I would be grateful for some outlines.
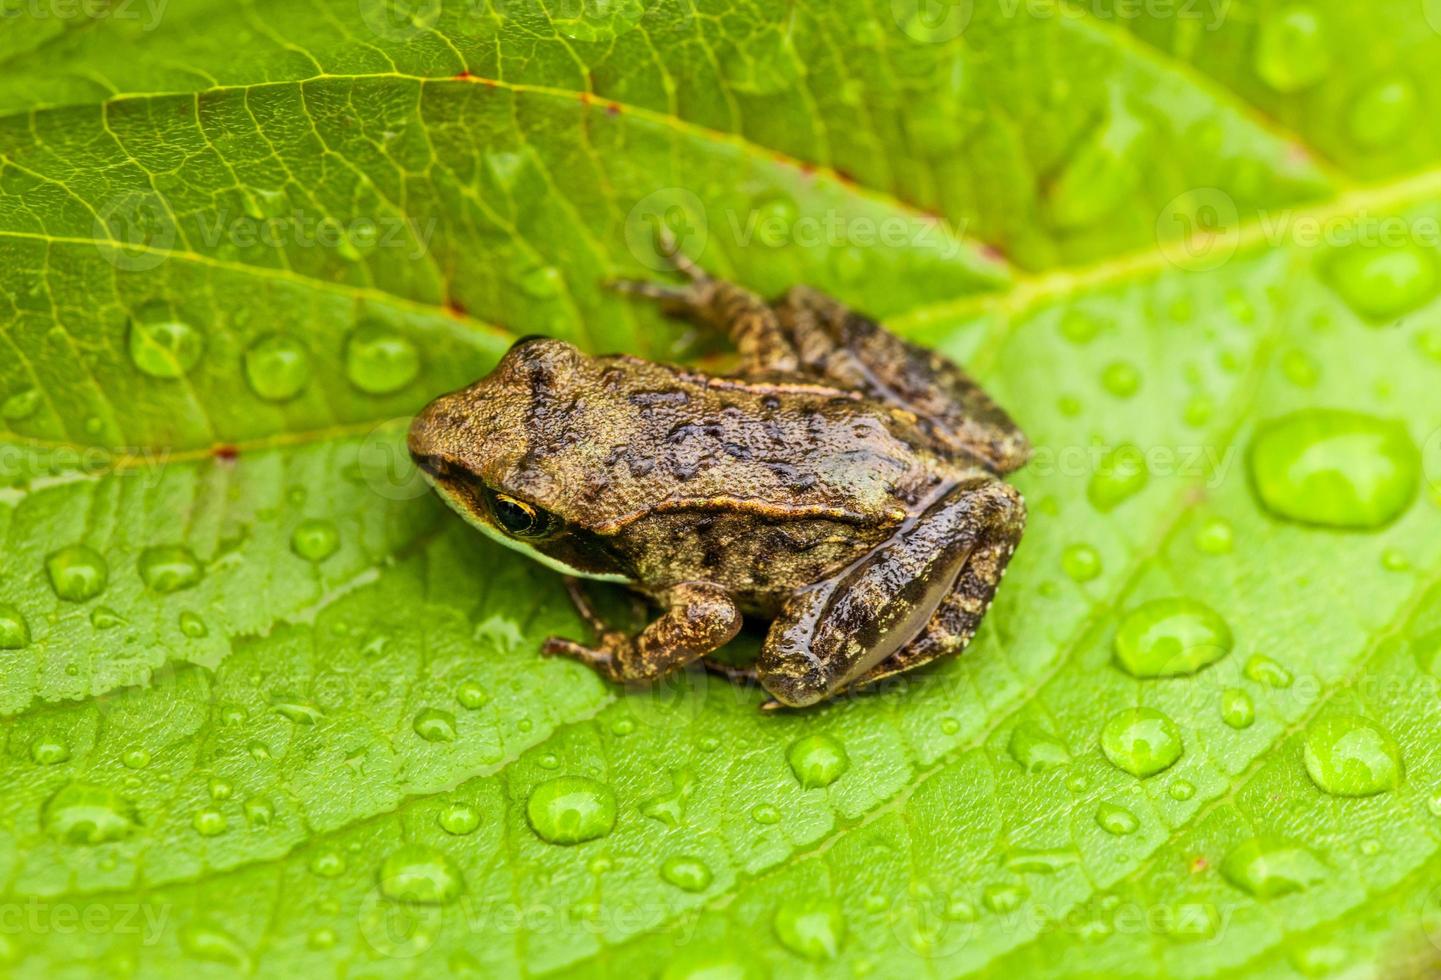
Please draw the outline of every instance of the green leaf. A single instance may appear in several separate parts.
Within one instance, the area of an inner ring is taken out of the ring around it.
[[[289,973],[681,976],[727,966],[739,975],[1426,975],[1441,957],[1441,595],[1440,174],[1429,5],[1228,5],[1216,21],[1132,5],[370,3],[0,6],[0,654],[1,963],[14,975]],[[796,282],[820,287],[968,364],[1023,424],[1038,452],[1015,480],[1029,500],[1030,529],[979,635],[963,657],[805,713],[760,714],[758,693],[690,670],[651,690],[617,690],[577,663],[539,656],[543,636],[583,634],[555,575],[477,536],[424,491],[403,451],[406,419],[430,398],[485,373],[515,335],[546,331],[590,348],[711,362],[721,346],[605,290],[605,279],[656,275],[654,221],[666,220],[705,266],[770,294]]]

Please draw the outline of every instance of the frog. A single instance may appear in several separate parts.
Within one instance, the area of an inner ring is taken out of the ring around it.
[[[766,709],[808,707],[954,655],[971,643],[1025,530],[1025,501],[1005,478],[1028,461],[1030,444],[1014,420],[957,364],[814,288],[795,285],[773,300],[710,273],[664,239],[657,249],[674,270],[676,282],[621,280],[610,284],[621,293],[657,303],[664,313],[719,332],[733,345],[735,370],[718,373],[621,354],[592,355],[563,340],[531,334],[514,342],[487,376],[430,402],[411,423],[406,441],[413,461],[442,500],[477,530],[561,573],[593,641],[547,638],[540,652],[576,659],[617,684],[650,685],[694,664],[764,688]],[[619,583],[657,616],[638,631],[619,629],[597,616],[579,580]],[[751,665],[737,666],[716,655],[736,636],[746,616],[771,623]]]

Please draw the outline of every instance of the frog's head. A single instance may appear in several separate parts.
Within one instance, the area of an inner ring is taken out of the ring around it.
[[[494,539],[566,574],[617,582],[631,581],[630,569],[604,536],[592,532],[591,504],[598,493],[592,478],[604,469],[589,457],[599,443],[595,426],[604,424],[588,405],[602,400],[594,361],[566,342],[542,337],[518,339],[490,374],[469,386],[433,400],[412,423],[408,435],[409,452],[438,494],[468,522]]]

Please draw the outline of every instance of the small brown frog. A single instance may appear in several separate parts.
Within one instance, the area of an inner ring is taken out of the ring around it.
[[[714,279],[667,246],[685,286],[622,282],[621,289],[658,301],[667,312],[725,331],[739,352],[742,369],[727,378],[622,355],[592,357],[559,340],[528,336],[516,342],[489,376],[431,403],[409,429],[409,451],[444,500],[476,528],[566,574],[625,584],[664,610],[644,631],[632,636],[599,622],[572,579],[567,579],[582,614],[597,632],[594,647],[552,637],[543,650],[576,658],[618,682],[647,682],[714,652],[736,635],[744,612],[774,620],[753,668],[722,672],[752,676],[782,705],[803,707],[964,649],[984,615],[1023,530],[1024,510],[1020,494],[999,478],[1025,463],[1030,446],[1015,424],[965,373],[940,355],[901,340],[874,322],[811,288],[793,288],[772,305],[737,285]]]

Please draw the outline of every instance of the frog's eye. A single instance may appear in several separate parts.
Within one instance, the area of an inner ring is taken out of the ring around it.
[[[543,536],[550,532],[555,522],[551,514],[531,504],[499,492],[493,494],[491,504],[495,519],[502,529],[513,536],[534,538]]]

